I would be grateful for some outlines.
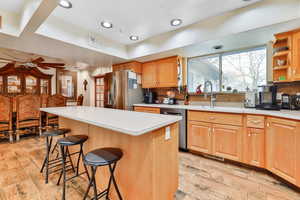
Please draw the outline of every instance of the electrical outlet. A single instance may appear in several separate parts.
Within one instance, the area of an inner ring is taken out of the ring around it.
[[[169,126],[165,128],[165,140],[167,140],[171,139],[171,133],[170,126]]]

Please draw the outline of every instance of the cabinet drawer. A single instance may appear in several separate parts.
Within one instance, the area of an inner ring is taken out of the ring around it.
[[[142,112],[153,113],[160,114],[160,108],[146,107],[134,107],[134,111],[138,112]]]
[[[246,121],[247,127],[254,128],[264,128],[265,126],[265,121],[264,116],[257,116],[251,115],[247,115],[247,117]]]
[[[214,123],[231,125],[240,126],[242,126],[242,115],[238,114],[220,113],[208,112],[190,111],[188,113],[188,119],[194,121],[200,121]]]

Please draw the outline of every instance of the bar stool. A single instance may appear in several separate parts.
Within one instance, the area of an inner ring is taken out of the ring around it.
[[[122,150],[117,148],[102,148],[91,151],[84,156],[84,161],[85,165],[87,165],[91,167],[92,176],[91,176],[88,188],[84,196],[84,200],[86,199],[91,187],[93,186],[94,194],[94,198],[91,199],[96,200],[97,200],[101,198],[106,195],[106,199],[109,200],[109,193],[111,185],[111,183],[113,183],[117,192],[119,199],[122,200],[122,197],[118,187],[114,176],[114,172],[118,161],[122,158],[123,154]],[[108,166],[109,168],[110,173],[110,177],[107,189],[106,189],[98,194],[97,195],[97,190],[95,176],[97,168],[97,167],[101,167],[99,166]]]
[[[61,158],[57,155],[55,159],[50,160],[50,155],[54,153],[55,150],[57,150],[57,143],[54,145],[53,150],[52,147],[53,137],[60,136],[64,136],[64,138],[66,134],[71,132],[71,130],[69,129],[51,129],[53,130],[49,130],[42,133],[43,134],[41,135],[46,137],[46,153],[40,173],[44,173],[43,172],[46,167],[45,180],[46,185],[48,182],[48,178],[50,173],[54,173],[59,171],[61,169],[56,169],[50,172],[49,173],[49,169],[58,168],[56,167],[60,166]],[[74,168],[73,164],[71,160],[68,161],[71,163],[73,170]],[[69,156],[69,152],[68,150],[68,154]]]
[[[60,183],[61,178],[63,175],[63,190],[62,199],[65,200],[66,182],[68,181],[84,174],[87,174],[89,181],[90,179],[86,166],[84,164],[85,171],[79,174],[79,169],[80,159],[82,158],[83,161],[83,144],[87,141],[88,137],[89,136],[83,135],[71,135],[73,136],[69,136],[59,139],[58,142],[59,146],[60,144],[60,148],[62,160],[62,168],[57,184],[58,186]],[[75,168],[76,170],[75,175],[71,177],[67,178],[66,176],[66,172],[70,170],[70,167],[69,169],[67,168],[71,166],[66,165],[66,158],[68,155],[71,160],[71,156],[77,154],[78,154],[77,164]],[[80,151],[69,154],[67,149],[71,146],[75,146],[76,145],[80,145]]]

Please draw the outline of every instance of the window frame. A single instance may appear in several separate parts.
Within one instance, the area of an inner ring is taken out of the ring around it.
[[[266,82],[268,82],[268,48],[266,44],[265,45],[261,45],[253,47],[240,49],[236,50],[220,52],[220,53],[209,54],[205,55],[189,57],[187,59],[187,86],[189,86],[189,78],[190,68],[188,64],[190,59],[197,58],[204,58],[215,57],[219,57],[219,91],[215,92],[212,93],[217,94],[244,94],[245,92],[230,93],[223,91],[222,92],[223,74],[223,56],[233,55],[236,54],[243,53],[251,51],[266,49]],[[189,95],[196,95],[196,93],[195,92],[188,92]],[[189,87],[188,90],[189,91]]]

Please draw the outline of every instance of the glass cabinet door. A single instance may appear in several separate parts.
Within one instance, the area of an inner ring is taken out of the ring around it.
[[[15,75],[9,75],[11,76],[7,76],[7,92],[10,94],[16,94],[21,93],[21,80],[19,76]]]
[[[36,78],[32,76],[26,76],[26,94],[37,94],[37,78]]]
[[[45,79],[41,79],[40,82],[40,94],[49,94],[49,80]]]
[[[3,76],[0,76],[0,94],[4,92],[3,80]]]
[[[104,78],[96,78],[96,84],[95,99],[96,103],[95,101],[95,106],[98,107],[104,107],[104,99],[105,89],[104,82]]]

